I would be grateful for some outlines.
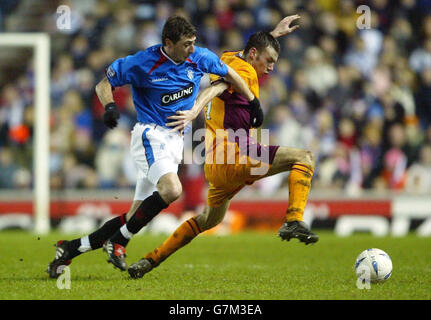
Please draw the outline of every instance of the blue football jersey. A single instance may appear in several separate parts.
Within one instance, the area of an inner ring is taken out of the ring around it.
[[[166,127],[167,118],[180,110],[188,110],[192,108],[197,96],[202,76],[206,73],[216,74],[224,77],[227,73],[227,67],[216,54],[205,48],[195,46],[195,51],[183,63],[176,63],[167,56],[159,44],[138,52],[136,54],[115,60],[107,69],[106,75],[111,85],[115,87],[131,84],[132,90],[132,95],[137,114],[137,121],[144,123],[154,123]]]

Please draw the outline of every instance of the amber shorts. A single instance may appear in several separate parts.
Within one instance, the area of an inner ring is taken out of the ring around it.
[[[236,163],[230,164],[205,163],[204,168],[206,178],[209,184],[209,188],[207,198],[207,204],[211,207],[218,207],[239,192],[244,186],[252,184],[266,175],[271,167],[279,146],[259,146],[259,150],[263,150],[268,155],[264,161],[261,160],[253,155],[241,153],[237,155]]]

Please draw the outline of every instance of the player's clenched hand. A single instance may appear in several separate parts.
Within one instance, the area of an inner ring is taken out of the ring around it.
[[[255,128],[259,127],[263,124],[264,116],[262,108],[261,108],[259,100],[255,97],[254,100],[250,101],[250,121],[251,127]]]
[[[105,125],[111,129],[115,128],[116,127],[118,123],[118,119],[120,118],[120,114],[118,110],[118,108],[115,103],[111,102],[113,103],[108,103],[105,107],[105,113],[103,119]]]
[[[183,134],[185,128],[189,125],[188,124],[192,122],[196,117],[197,116],[194,111],[190,110],[186,110],[184,111],[177,111],[176,114],[168,117],[166,118],[171,121],[165,124],[169,127],[174,127],[169,131],[171,132],[178,131]]]

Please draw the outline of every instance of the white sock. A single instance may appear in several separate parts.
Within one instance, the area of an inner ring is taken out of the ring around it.
[[[133,233],[132,233],[127,229],[127,225],[125,223],[120,229],[120,231],[124,238],[129,239],[129,240],[133,237]]]
[[[81,238],[81,246],[77,250],[83,253],[92,250],[89,239],[88,235],[86,236]]]

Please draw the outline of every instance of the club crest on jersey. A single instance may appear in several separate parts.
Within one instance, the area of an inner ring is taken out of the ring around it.
[[[161,104],[164,106],[172,104],[180,100],[185,99],[189,97],[193,94],[193,85],[190,85],[189,87],[183,88],[178,91],[171,93],[169,93],[162,95],[161,100]]]
[[[113,66],[109,66],[106,73],[107,73],[107,75],[111,78],[115,76],[115,72],[113,68],[111,67]]]
[[[188,69],[187,72],[187,77],[191,80],[193,80],[194,76],[194,73],[192,69]]]

